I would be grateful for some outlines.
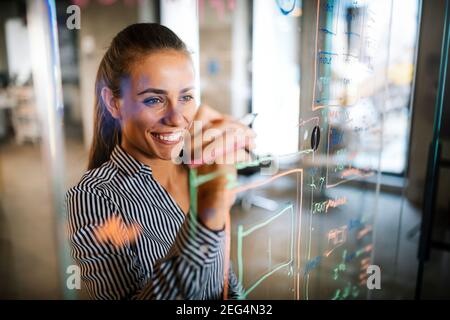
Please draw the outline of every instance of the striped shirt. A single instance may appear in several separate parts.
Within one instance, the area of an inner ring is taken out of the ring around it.
[[[136,160],[117,145],[113,151],[109,160],[100,167],[86,172],[79,183],[66,193],[66,204],[68,219],[68,230],[72,256],[81,269],[81,278],[91,297],[97,299],[222,299],[223,289],[225,231],[212,231],[188,214],[187,217],[171,196],[154,178],[150,167]],[[112,219],[118,221],[115,229],[121,245],[112,240],[103,241],[95,234]],[[234,273],[230,267],[228,298],[238,298],[241,292],[241,288]],[[130,236],[128,230],[134,226],[138,226],[135,237]]]

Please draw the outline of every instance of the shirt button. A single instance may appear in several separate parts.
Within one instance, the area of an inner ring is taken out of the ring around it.
[[[202,245],[201,244],[200,249],[201,252],[206,254],[208,251],[208,246],[206,245]]]

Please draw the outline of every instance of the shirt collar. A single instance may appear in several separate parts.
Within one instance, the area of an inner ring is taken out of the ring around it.
[[[111,161],[120,169],[126,173],[130,175],[134,175],[140,173],[147,175],[152,175],[152,169],[147,165],[142,163],[134,158],[130,155],[118,144],[117,144],[114,149],[110,157]]]

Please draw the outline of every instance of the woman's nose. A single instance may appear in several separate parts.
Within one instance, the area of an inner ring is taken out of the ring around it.
[[[171,104],[171,106],[167,109],[163,119],[164,124],[170,126],[183,126],[185,123],[185,118],[177,107],[177,105]]]

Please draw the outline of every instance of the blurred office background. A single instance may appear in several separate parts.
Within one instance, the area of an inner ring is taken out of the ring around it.
[[[54,8],[57,25],[63,107],[52,112],[62,120],[61,148],[52,153],[48,151],[48,135],[42,118],[46,111],[38,108],[33,73],[33,57],[38,50],[30,44],[30,9],[34,1],[0,1],[0,299],[61,299],[69,296],[64,288],[64,247],[61,243],[61,223],[60,199],[66,189],[76,183],[85,171],[93,127],[94,82],[98,65],[113,36],[127,25],[138,22],[168,22],[178,19],[188,26],[183,29],[198,28],[199,32],[191,40],[199,46],[194,54],[200,75],[201,100],[222,112],[240,117],[252,110],[278,120],[273,124],[264,123],[264,117],[255,129],[262,138],[261,152],[287,153],[297,148],[299,141],[295,137],[281,145],[269,137],[291,120],[301,118],[301,108],[288,108],[303,99],[301,83],[308,80],[300,57],[306,57],[310,51],[308,35],[315,18],[313,5],[316,1],[298,1],[266,0],[266,7],[257,0],[181,0],[177,1],[129,0],[95,0],[57,1]],[[417,255],[426,173],[428,148],[432,138],[435,103],[439,73],[445,1],[394,0],[387,2],[392,11],[392,19],[386,39],[387,46],[378,46],[378,54],[386,54],[388,60],[383,89],[386,94],[383,115],[383,147],[380,153],[378,210],[374,224],[376,229],[374,263],[383,267],[382,289],[370,295],[375,299],[413,299],[416,284]],[[433,250],[424,272],[423,298],[450,298],[450,255],[447,251]],[[440,172],[433,240],[450,241],[450,204],[448,195],[450,174],[444,167]],[[450,158],[450,97],[447,89],[442,135],[443,157]],[[75,3],[81,10],[81,29],[69,29],[66,24],[69,15],[67,8]],[[282,13],[270,20],[264,18],[267,11],[294,5],[288,15]],[[285,89],[281,95],[268,87],[277,83]],[[194,23],[182,12],[192,10],[195,5]],[[358,186],[352,186],[347,192],[356,194]],[[280,101],[276,107],[263,101]],[[85,297],[77,291],[73,297]],[[175,12],[174,5],[183,8]]]

